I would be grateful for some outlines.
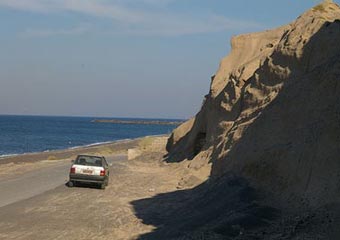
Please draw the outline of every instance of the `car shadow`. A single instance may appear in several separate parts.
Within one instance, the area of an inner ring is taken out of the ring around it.
[[[97,189],[101,189],[100,185],[99,184],[89,183],[73,183],[73,185],[71,185],[70,181],[69,181],[65,183],[65,186],[69,188],[84,188]]]

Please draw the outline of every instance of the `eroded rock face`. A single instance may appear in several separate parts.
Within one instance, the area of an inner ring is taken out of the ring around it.
[[[295,203],[302,198],[308,201],[309,205],[316,206],[338,200],[340,196],[340,46],[340,7],[334,3],[326,1],[301,15],[294,23],[273,30],[257,33],[238,36],[232,39],[232,51],[221,63],[218,71],[212,79],[211,88],[200,111],[195,117],[175,130],[168,141],[167,150],[172,161],[180,161],[185,159],[202,161],[202,153],[212,163],[211,176],[220,176],[230,172],[248,178],[255,186],[274,193],[287,203]]]

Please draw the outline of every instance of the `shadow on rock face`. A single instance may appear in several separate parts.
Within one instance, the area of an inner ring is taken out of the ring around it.
[[[238,177],[229,175],[218,179],[210,180],[192,189],[178,191],[161,194],[154,197],[131,202],[137,217],[142,220],[143,224],[155,226],[155,231],[138,236],[138,240],[170,240],[197,240],[226,240],[230,239],[245,240],[261,239],[276,240],[303,240],[307,239],[332,240],[338,240],[340,236],[339,226],[340,222],[340,204],[327,205],[318,209],[304,210],[297,212],[288,212],[275,206],[269,205],[265,194],[261,193],[250,187],[247,181]]]
[[[264,227],[280,216],[280,212],[276,209],[270,207],[262,206],[258,203],[260,196],[250,187],[244,179],[237,178],[233,176],[229,176],[214,180],[211,180],[193,189],[177,191],[158,195],[152,198],[139,200],[132,202],[137,217],[143,220],[143,224],[152,225],[158,228],[154,231],[139,237],[139,239],[172,239],[174,238],[187,239],[195,235],[208,234],[208,235],[218,237],[217,239],[226,239],[241,235],[246,231],[259,228]]]

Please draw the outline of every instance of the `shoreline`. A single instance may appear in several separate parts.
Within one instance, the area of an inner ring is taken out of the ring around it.
[[[134,139],[121,139],[123,140],[118,140],[103,142],[94,143],[83,145],[75,146],[67,148],[59,149],[54,149],[41,151],[33,152],[17,153],[0,155],[0,162],[2,158],[3,159],[15,156],[26,155],[36,154],[45,153],[51,153],[61,151],[74,150],[84,148],[88,148],[97,146],[101,146],[111,144],[122,141],[129,141]]]
[[[23,155],[32,155],[44,153],[51,153],[63,151],[74,150],[82,149],[87,148],[100,147],[113,144],[116,143],[127,142],[139,139],[144,138],[144,137],[139,137],[141,138],[130,138],[122,139],[111,141],[104,142],[92,143],[84,145],[82,145],[66,148],[58,149],[54,149],[37,152],[33,152],[17,153],[12,153],[1,155],[0,156],[0,164],[3,159],[5,159]],[[150,135],[151,138],[154,135]],[[150,137],[148,136],[144,136],[146,137]]]
[[[95,147],[99,147],[105,145],[107,145],[119,142],[123,142],[132,140],[134,139],[120,139],[122,140],[118,140],[103,142],[93,143],[85,145],[81,145],[67,148],[59,149],[46,150],[42,151],[34,152],[16,153],[0,155],[0,163],[3,159],[10,158],[22,155],[27,155],[45,153],[52,153],[60,151],[75,150],[85,148]]]
[[[45,160],[55,161],[74,158],[76,155],[83,154],[88,154],[101,155],[119,153],[124,151],[125,152],[127,148],[132,148],[136,146],[138,142],[142,137],[140,138],[130,139],[126,139],[118,140],[110,142],[94,144],[95,145],[91,144],[83,146],[68,148],[67,149],[53,150],[41,152],[27,153],[8,156],[0,157],[0,165],[12,163],[16,164],[23,163],[30,163],[37,162]]]
[[[126,139],[116,140],[111,142],[97,143],[90,144],[82,146],[78,146],[64,149],[39,152],[27,153],[19,154],[10,156],[0,157],[0,165],[12,163],[16,164],[21,163],[30,163],[37,162],[45,160],[55,161],[68,159],[75,158],[77,155],[82,154],[105,155],[121,153],[127,154],[127,149],[134,148],[136,147],[141,139],[149,137],[153,137],[168,136],[167,134],[163,134],[159,135],[150,135],[136,138],[132,139]]]

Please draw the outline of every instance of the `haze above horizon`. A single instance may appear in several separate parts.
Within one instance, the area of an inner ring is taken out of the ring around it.
[[[211,76],[216,72],[219,62],[230,50],[230,39],[233,35],[273,28],[291,22],[304,12],[321,1],[302,0],[293,2],[264,0],[254,1],[246,0],[232,1],[214,0],[210,1],[196,0],[26,0],[0,0],[0,32],[1,36],[0,77],[0,114],[120,117],[163,118],[186,119],[194,115],[200,108],[204,95],[208,93]]]

